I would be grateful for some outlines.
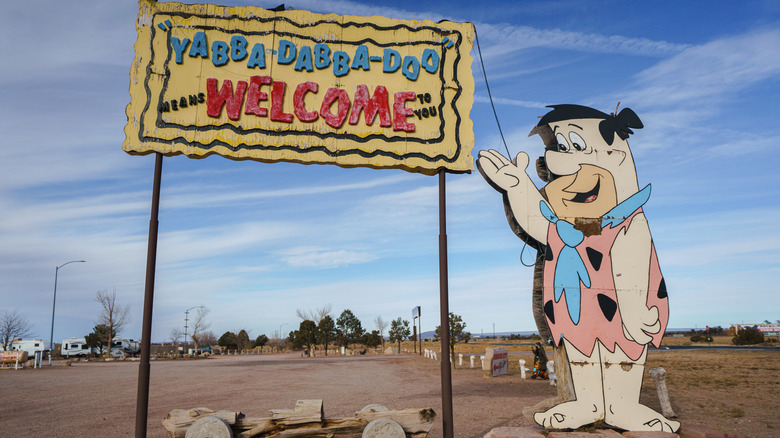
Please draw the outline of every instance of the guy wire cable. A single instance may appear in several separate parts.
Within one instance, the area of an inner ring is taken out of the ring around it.
[[[475,39],[480,61],[482,71],[491,106],[497,125],[501,138],[507,152],[507,158],[512,160],[512,158],[505,140],[500,124],[492,97],[487,78],[480,46],[476,30],[476,26],[474,26],[475,35]]]

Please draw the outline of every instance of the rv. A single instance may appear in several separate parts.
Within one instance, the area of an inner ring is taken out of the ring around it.
[[[81,357],[85,357],[91,353],[92,353],[92,349],[87,346],[85,338],[71,338],[62,340],[61,353],[63,357],[69,358],[72,356]]]
[[[130,355],[136,355],[140,353],[140,343],[131,339],[120,337],[115,337],[112,341],[112,351],[119,350]]]
[[[29,357],[33,357],[37,351],[44,352],[49,352],[49,342],[42,340],[26,340],[16,339],[11,343],[10,351],[27,351]]]

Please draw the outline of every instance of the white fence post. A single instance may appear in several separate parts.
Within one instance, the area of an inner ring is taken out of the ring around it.
[[[548,374],[548,376],[550,380],[550,385],[555,386],[557,385],[557,376],[555,372],[555,362],[550,360],[547,364]]]
[[[470,368],[474,369],[474,365],[475,359],[476,357],[472,355],[471,357],[470,355]]]
[[[522,379],[526,379],[525,360],[521,359],[519,361],[521,373],[521,377]]]

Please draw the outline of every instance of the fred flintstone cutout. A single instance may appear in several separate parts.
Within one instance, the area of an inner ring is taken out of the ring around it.
[[[677,432],[680,424],[639,403],[645,361],[649,343],[659,347],[668,319],[668,305],[666,289],[643,208],[650,195],[650,184],[639,190],[634,162],[627,140],[633,129],[643,128],[642,121],[627,107],[615,115],[578,105],[554,105],[531,133],[540,135],[545,144],[545,154],[538,164],[547,171],[547,185],[539,190],[527,174],[528,155],[521,151],[512,162],[494,150],[480,152],[477,166],[484,178],[504,196],[505,202],[521,229],[540,244],[544,261],[543,279],[544,313],[556,346],[563,346],[569,358],[575,398],[534,415],[535,422],[546,428],[575,428],[599,421],[624,430]]]

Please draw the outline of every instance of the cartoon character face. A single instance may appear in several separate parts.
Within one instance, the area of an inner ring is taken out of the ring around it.
[[[602,136],[598,127],[602,119],[586,118],[557,121],[549,124],[557,148],[548,148],[545,154],[545,161],[551,173],[560,176],[545,187],[545,191],[552,208],[559,217],[597,218],[602,216],[637,191],[636,173],[632,156],[627,141],[615,136],[610,145]]]
[[[582,164],[576,173],[559,177],[544,187],[552,208],[560,218],[597,218],[603,216],[617,205],[617,196],[614,179],[611,173],[602,168],[589,164]]]

